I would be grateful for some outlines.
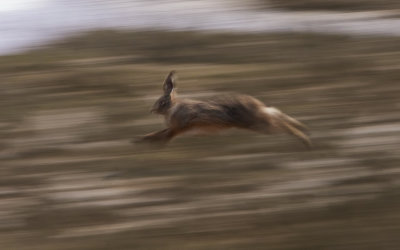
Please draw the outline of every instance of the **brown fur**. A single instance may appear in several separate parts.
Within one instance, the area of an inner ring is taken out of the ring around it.
[[[237,128],[246,129],[266,134],[283,132],[288,133],[298,138],[306,145],[310,148],[311,144],[309,138],[305,135],[306,128],[302,123],[274,108],[265,106],[262,102],[250,96],[245,95],[223,96],[206,101],[186,100],[182,100],[178,99],[174,90],[174,78],[175,72],[173,71],[168,74],[163,86],[164,95],[159,98],[154,105],[152,111],[165,116],[167,128],[160,131],[151,133],[140,138],[135,142],[157,142],[166,143],[174,137],[185,132],[193,130],[200,130],[206,132],[211,132],[231,128]]]

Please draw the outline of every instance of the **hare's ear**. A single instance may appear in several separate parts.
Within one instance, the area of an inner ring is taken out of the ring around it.
[[[165,95],[169,95],[172,91],[175,85],[175,76],[174,76],[176,72],[175,71],[171,71],[166,78],[164,82],[163,88],[164,92]]]

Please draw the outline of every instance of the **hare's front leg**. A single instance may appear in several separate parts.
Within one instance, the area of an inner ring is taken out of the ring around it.
[[[151,133],[139,138],[133,140],[133,142],[137,142],[135,143],[142,142],[151,142],[166,143],[173,138],[176,134],[172,129],[168,128],[160,131],[158,131]]]

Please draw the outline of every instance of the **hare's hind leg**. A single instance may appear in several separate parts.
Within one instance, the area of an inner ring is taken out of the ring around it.
[[[284,121],[282,121],[282,124],[287,133],[288,133],[296,137],[302,141],[307,147],[307,148],[311,149],[312,148],[312,144],[310,140],[307,135],[297,128],[292,124],[288,122]]]
[[[312,144],[308,136],[303,132],[306,132],[306,127],[301,123],[295,119],[283,113],[277,109],[268,107],[264,109],[264,114],[258,123],[258,124],[251,129],[261,133],[267,134],[280,133],[287,133],[292,135],[296,137],[302,141],[308,148],[312,148]]]

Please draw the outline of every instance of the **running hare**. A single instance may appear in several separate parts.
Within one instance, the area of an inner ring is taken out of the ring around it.
[[[217,131],[222,129],[233,128],[237,128],[246,129],[266,134],[284,132],[295,136],[301,140],[306,146],[311,147],[311,143],[308,137],[304,133],[306,129],[304,125],[273,107],[267,107],[260,101],[250,96],[243,95],[229,96],[224,96],[207,101],[184,100],[178,99],[174,89],[175,81],[174,76],[176,71],[171,71],[166,78],[163,87],[164,93],[155,103],[151,111],[165,116],[166,122],[168,127],[160,131],[154,132],[137,139],[135,142],[157,142],[166,143],[174,137],[185,132],[196,130],[207,132]]]

